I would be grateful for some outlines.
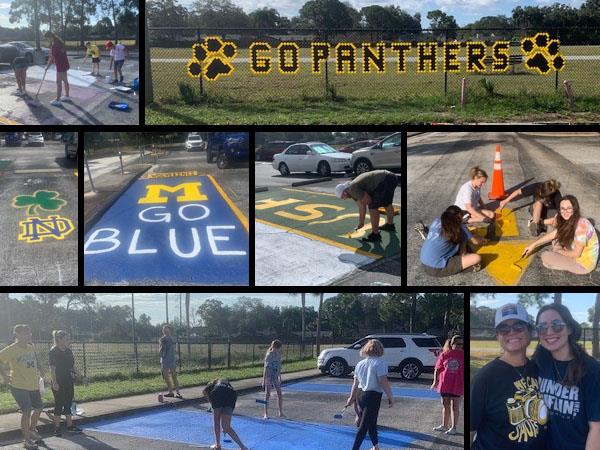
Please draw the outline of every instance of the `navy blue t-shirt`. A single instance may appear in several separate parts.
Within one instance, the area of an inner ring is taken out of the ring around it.
[[[454,244],[442,236],[442,228],[440,219],[436,218],[431,225],[426,239],[421,249],[420,256],[421,262],[428,267],[439,269],[446,267],[450,258],[458,253],[460,248],[460,244]],[[461,224],[462,234],[462,239],[467,241],[472,239],[472,234],[468,229],[466,225]]]
[[[472,380],[470,406],[470,431],[478,433],[471,450],[545,450],[548,414],[538,389],[538,370],[536,364],[529,360],[524,367],[514,367],[497,358],[481,369]]]
[[[584,450],[589,429],[588,421],[600,421],[600,363],[586,354],[586,373],[578,386],[565,386],[559,381],[564,379],[570,361],[555,361],[547,350],[540,348],[536,355],[536,362],[539,367],[539,379],[540,389],[550,413],[549,440],[548,450]]]

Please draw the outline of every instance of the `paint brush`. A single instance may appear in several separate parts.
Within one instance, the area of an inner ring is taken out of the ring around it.
[[[256,403],[258,403],[266,405],[268,404],[268,401],[263,399],[257,399],[259,398],[255,399]]]
[[[348,407],[349,406],[345,406],[340,412],[335,414],[334,417],[336,419],[343,419],[343,415],[345,411]]]
[[[525,252],[523,252],[518,260],[517,260],[513,262],[513,266],[515,267],[521,272],[523,271],[523,267],[521,267],[518,263],[526,258]]]
[[[232,441],[228,436],[224,430],[223,433],[223,441],[226,443],[231,443]]]

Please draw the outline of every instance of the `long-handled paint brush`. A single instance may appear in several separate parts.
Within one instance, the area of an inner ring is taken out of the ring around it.
[[[48,68],[47,66],[44,72],[43,77],[41,81],[34,99],[33,102],[28,103],[29,106],[37,107],[39,105],[39,101],[38,98],[39,94],[47,73]]]
[[[342,410],[334,415],[334,418],[337,419],[343,419],[343,415],[346,410],[348,407],[349,406],[345,406]]]

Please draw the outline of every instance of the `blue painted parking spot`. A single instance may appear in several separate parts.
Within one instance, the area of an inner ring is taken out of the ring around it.
[[[231,424],[246,446],[253,449],[270,450],[292,449],[297,450],[315,450],[336,448],[351,449],[357,428],[344,425],[337,425],[310,423],[288,420],[266,420],[242,416],[234,416]],[[82,426],[86,430],[114,433],[122,435],[205,446],[209,446],[214,442],[212,414],[187,410],[172,409],[142,413],[122,418],[100,421]],[[378,431],[379,445],[385,448],[400,448],[409,447],[414,440],[427,436],[416,433],[387,430],[380,427]],[[234,443],[222,443],[222,447],[228,449],[240,448]],[[369,449],[372,445],[367,437],[360,449]]]
[[[319,383],[309,383],[301,382],[283,386],[285,391],[328,393],[337,393],[350,394],[352,385]],[[440,397],[438,393],[427,389],[409,388],[404,388],[392,387],[392,392],[395,397],[411,397],[425,399],[431,399],[438,400]]]
[[[248,285],[248,233],[247,220],[229,199],[214,178],[205,176],[177,177],[137,180],[108,210],[86,235],[84,249],[86,282],[113,283],[171,283],[215,285]]]

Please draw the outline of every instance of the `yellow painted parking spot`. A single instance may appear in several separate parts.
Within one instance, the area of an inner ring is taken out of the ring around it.
[[[518,237],[519,233],[515,214],[513,210],[509,209],[503,209],[501,210],[496,210],[495,231],[495,235],[497,238],[504,237]],[[468,227],[472,233],[481,237],[486,237],[487,232],[487,228],[478,227],[478,228]]]
[[[495,281],[497,285],[516,286],[531,261],[531,257],[519,260],[525,248],[531,242],[525,241],[509,241],[507,242],[495,242],[480,247],[476,252],[481,255],[484,268]],[[518,261],[518,267],[513,264]]]
[[[0,124],[9,125],[23,125],[20,123],[15,121],[4,117],[0,117]]]

